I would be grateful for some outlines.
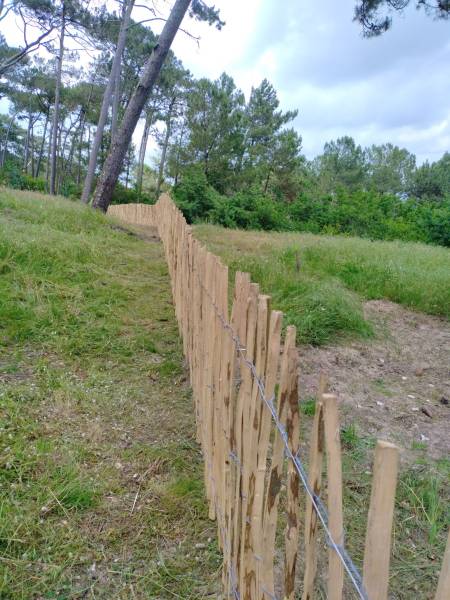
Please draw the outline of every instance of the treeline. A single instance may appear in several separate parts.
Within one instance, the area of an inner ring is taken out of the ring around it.
[[[57,3],[30,0],[16,3],[22,16],[49,34],[59,33],[54,42],[45,45],[46,50],[37,55],[26,54],[10,66],[11,58],[21,52],[7,45],[4,37],[0,35],[0,95],[9,99],[9,115],[0,115],[0,177],[3,182],[11,186],[58,193],[76,198],[81,196],[93,150],[95,152],[94,177],[101,171],[113,138],[141,74],[143,63],[157,43],[157,37],[146,24],[134,21],[131,16],[134,0],[118,3],[116,12],[108,13],[105,8],[94,10],[89,2],[66,0]],[[173,54],[169,54],[151,98],[142,116],[146,123],[146,137],[143,141],[139,161],[135,161],[136,148],[131,143],[124,161],[116,196],[121,200],[134,197],[132,190],[137,184],[136,168],[141,172],[150,127],[165,119],[174,90],[187,73]],[[115,74],[113,72],[114,60],[122,31],[127,36]],[[107,106],[106,121],[101,125],[101,108],[105,98]],[[95,150],[95,136],[101,126],[99,148]],[[129,8],[128,21],[124,23],[127,8]],[[87,66],[80,68],[80,57]],[[52,188],[52,171],[55,180]]]
[[[155,7],[130,0],[117,0],[115,11],[107,12],[114,3],[93,3],[89,0],[7,0],[0,3],[0,21],[5,24],[12,14],[22,25],[24,43],[18,48],[11,47],[0,33],[0,95],[9,99],[9,115],[1,117],[0,180],[7,185],[64,194],[89,203],[95,186],[92,206],[106,211],[114,189],[118,201],[133,199],[141,195],[145,153],[151,128],[158,139],[161,131],[154,124],[169,123],[176,110],[180,89],[191,77],[169,49],[186,13],[197,20],[205,21],[219,29],[223,26],[218,10],[201,0],[175,0],[166,19]],[[146,121],[137,159],[132,137],[139,119]],[[153,21],[165,21],[160,35],[156,36],[148,25]],[[161,188],[164,169],[163,164],[154,192]],[[134,9],[139,9],[143,20],[137,21],[132,18]]]
[[[353,138],[345,137],[326,144],[322,155],[310,162],[298,156],[298,162],[283,182],[273,170],[270,180],[250,181],[240,188],[245,173],[235,177],[234,187],[230,187],[222,194],[212,183],[201,164],[188,165],[184,170],[182,180],[174,186],[173,195],[190,222],[206,221],[232,228],[256,229],[354,235],[376,239],[417,241],[450,246],[450,153],[445,153],[440,160],[417,167],[415,156],[404,149],[388,144],[363,149],[355,144]],[[281,186],[289,182],[289,194]]]
[[[128,147],[112,202],[154,202],[162,189],[173,189],[173,194],[189,221],[208,221],[231,227],[292,230],[360,235],[378,239],[407,239],[450,245],[450,153],[431,164],[417,166],[414,154],[390,144],[360,148],[350,136],[327,143],[322,154],[310,162],[303,156],[301,135],[291,126],[298,111],[281,111],[276,89],[266,80],[252,89],[248,100],[227,73],[215,80],[195,79],[170,51],[153,90],[140,115],[142,134],[135,147],[132,143]],[[24,18],[42,28],[46,52],[33,54],[9,47],[0,35],[0,94],[9,100],[9,115],[0,115],[0,182],[15,187],[57,193],[88,201],[142,72],[144,62],[158,42],[146,19],[142,22],[132,19],[133,0],[118,3],[116,11],[94,10],[88,0],[63,0],[53,3],[37,0],[27,0],[10,4]],[[156,142],[160,153],[151,168],[144,162],[151,137]],[[207,5],[195,3],[201,19],[217,20],[217,13],[203,13]]]

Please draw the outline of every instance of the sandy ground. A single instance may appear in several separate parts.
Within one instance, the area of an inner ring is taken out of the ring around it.
[[[353,341],[346,344],[328,346],[324,348],[301,347],[301,360],[300,395],[304,399],[315,395],[319,371],[326,373],[329,383],[329,390],[337,394],[342,404],[341,418],[345,424],[354,422],[361,433],[396,443],[402,448],[402,460],[408,460],[407,451],[418,443],[428,456],[435,459],[450,456],[450,324],[445,320],[408,310],[392,302],[378,300],[365,303],[366,316],[375,324],[376,338],[368,341]]]

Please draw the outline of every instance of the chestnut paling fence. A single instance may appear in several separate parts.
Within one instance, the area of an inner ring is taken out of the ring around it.
[[[299,451],[300,419],[297,387],[299,359],[295,343],[296,329],[288,325],[283,345],[281,341],[282,312],[270,309],[270,297],[263,295],[247,273],[236,272],[231,314],[228,305],[228,268],[193,237],[191,229],[168,195],[162,195],[154,206],[135,204],[110,206],[108,213],[129,223],[156,226],[164,246],[170,274],[176,315],[188,364],[196,411],[197,437],[203,451],[205,482],[210,517],[217,520],[219,544],[223,553],[223,584],[225,597],[253,600],[314,598],[319,555],[323,547],[319,533],[321,527],[328,549],[326,581],[327,597],[332,600],[350,597],[373,600],[385,600],[388,596],[391,536],[398,464],[398,447],[378,440],[375,451],[371,497],[368,514],[362,575],[345,550],[343,518],[340,431],[336,396],[326,393],[323,379],[319,386],[309,448],[308,475]],[[450,600],[450,537],[444,557],[435,600]],[[301,523],[300,506],[301,494],[305,500],[304,516]],[[297,555],[303,534],[302,557]]]

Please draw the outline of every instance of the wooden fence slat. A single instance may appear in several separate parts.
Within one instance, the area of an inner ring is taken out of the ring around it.
[[[258,393],[256,415],[258,419],[258,424],[255,419],[254,440],[257,449],[255,489],[253,508],[251,517],[253,530],[254,550],[256,557],[256,597],[261,598],[261,573],[263,561],[263,516],[264,490],[267,471],[267,459],[269,448],[271,431],[273,422],[272,415],[269,408]],[[266,399],[273,402],[280,358],[280,350],[282,315],[281,311],[271,311],[268,326],[267,355],[266,359],[264,387]]]
[[[225,398],[225,404],[228,398],[228,428],[229,440],[228,449],[230,454],[229,461],[229,478],[227,485],[228,506],[227,511],[227,524],[229,535],[229,569],[233,572],[233,576],[236,580],[239,572],[238,561],[238,540],[235,540],[235,520],[239,519],[240,507],[240,499],[236,500],[236,486],[240,484],[240,453],[242,429],[242,408],[238,405],[239,387],[239,355],[233,339],[228,331],[229,346],[228,385],[228,394]],[[249,273],[235,272],[234,296],[231,314],[230,324],[238,339],[240,344],[245,344],[246,322],[246,311],[250,282]],[[232,593],[230,580],[226,589],[228,594]]]
[[[263,562],[261,575],[263,591],[269,599],[274,595],[274,573],[275,541],[279,499],[282,482],[283,461],[284,453],[284,441],[279,431],[275,428],[270,470],[264,505],[263,534]],[[291,363],[292,355],[291,349],[295,349],[296,330],[294,326],[287,326],[285,340],[280,370],[280,380],[278,396],[277,416],[282,426],[286,429],[288,399],[292,392],[292,387],[294,380],[292,375],[293,367]]]
[[[232,534],[231,532],[233,563],[237,580],[240,582],[242,513],[242,473],[245,399],[250,391],[247,391],[247,385],[251,385],[251,378],[247,368],[244,364],[243,358],[239,352],[235,360],[236,393],[233,431],[232,440],[235,456],[234,470],[235,476],[234,487],[231,491],[234,508]],[[245,349],[245,355],[250,357],[249,346],[247,336],[255,336],[250,323],[250,298],[252,293],[249,273],[241,273],[240,275],[236,274],[237,297],[240,305],[239,314],[237,318],[236,329],[241,346]],[[255,298],[258,290],[254,290]]]
[[[397,477],[399,452],[396,445],[383,441],[378,441],[375,451],[372,488],[367,525],[363,572],[363,581],[370,600],[387,600],[389,571],[392,525]]]
[[[244,475],[244,493],[246,497],[242,534],[243,540],[243,567],[244,587],[242,591],[244,600],[252,600],[256,595],[256,561],[260,558],[257,553],[258,529],[252,519],[254,511],[256,484],[259,427],[260,407],[261,401],[258,381],[252,376],[252,394],[248,413],[249,427],[249,437],[245,440],[246,446],[244,450],[245,464],[243,471]],[[264,380],[267,361],[267,345],[269,310],[270,297],[259,294],[258,301],[255,358],[255,371],[258,378]]]
[[[318,518],[311,499],[308,495],[306,499],[305,524],[305,563],[304,584],[302,600],[311,600],[314,596],[314,582],[316,574],[317,564],[317,538]],[[323,421],[323,406],[320,392],[316,403],[314,419],[311,438],[309,472],[309,485],[314,495],[319,496],[321,491],[324,442]]]
[[[251,372],[242,360],[241,363],[241,373],[242,381],[241,386],[243,395],[242,400],[242,419],[243,423],[242,434],[241,457],[241,483],[239,491],[237,491],[241,502],[240,529],[236,534],[240,536],[239,551],[239,579],[241,594],[244,594],[245,584],[245,570],[250,567],[246,563],[246,557],[244,545],[246,521],[248,498],[248,478],[249,462],[247,457],[249,453],[249,443],[251,436],[250,409],[252,401],[252,392],[253,380]],[[250,293],[248,303],[248,316],[246,340],[245,358],[250,361],[254,361],[254,357],[256,343],[257,315],[257,300],[260,287],[255,284],[250,284]]]
[[[293,462],[289,459],[287,477],[287,522],[285,536],[285,600],[294,600],[295,594],[295,577],[299,539],[299,523],[300,517],[299,494],[299,474]],[[298,395],[298,353],[295,346],[289,349],[289,363],[290,391],[288,398],[286,429],[289,448],[293,456],[297,455],[299,448],[300,421]]]
[[[280,339],[281,313],[269,312],[269,297],[259,295],[259,287],[251,282],[248,274],[236,273],[232,314],[228,317],[228,271],[221,261],[193,237],[192,230],[167,194],[162,194],[154,206],[139,204],[110,206],[109,214],[130,223],[157,227],[167,261],[175,315],[189,371],[195,406],[198,441],[201,445],[205,460],[204,476],[210,518],[217,518],[219,544],[224,551],[223,586],[228,595],[238,593],[243,600],[272,600],[274,593],[274,558],[278,511],[283,470],[284,439],[274,425],[270,411],[260,397],[258,385],[246,361],[250,361],[264,386],[266,400],[273,396],[278,375]],[[379,441],[376,448],[372,490],[368,515],[363,573],[363,580],[370,600],[387,600],[391,536],[399,451],[394,445]],[[310,445],[309,484],[315,495],[320,497],[324,451],[327,459],[328,520],[331,535],[338,544],[343,544],[342,474],[337,401],[335,396],[325,393],[326,380],[321,376]],[[297,376],[298,358],[295,346],[295,328],[288,327],[282,356],[277,411],[279,421],[286,430],[290,452],[295,456],[299,443],[299,415],[297,397]],[[293,600],[299,529],[299,478],[294,464],[288,460],[286,487],[287,528],[285,534],[285,600]],[[310,498],[307,494],[305,517],[305,565],[302,600],[312,600],[317,567],[317,542],[318,516]],[[342,600],[344,571],[338,554],[331,547],[328,552],[328,600]],[[450,533],[434,600],[450,600]],[[245,350],[238,353],[233,335],[237,335]]]
[[[205,472],[205,485],[208,491],[209,507],[209,517],[214,520],[216,515],[213,488],[213,420],[214,409],[212,388],[213,386],[213,366],[214,344],[214,336],[210,334],[211,325],[214,321],[213,308],[210,296],[214,294],[213,289],[215,284],[214,275],[214,261],[213,256],[209,251],[206,255],[206,277],[204,293],[204,302],[207,308],[204,324],[205,342],[205,374],[203,386],[204,404],[204,425],[205,429],[204,442],[204,454],[207,462]]]
[[[332,394],[322,394],[322,400],[324,411],[324,429],[327,464],[327,486],[329,529],[334,541],[339,545],[343,545],[342,475],[340,433],[338,409],[336,396]],[[342,562],[334,549],[330,547],[329,552],[328,587],[328,600],[341,600],[343,587],[344,573]]]
[[[435,598],[435,600],[450,600],[450,529],[449,531],[448,538],[444,555]]]

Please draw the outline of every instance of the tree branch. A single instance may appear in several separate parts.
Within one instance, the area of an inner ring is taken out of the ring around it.
[[[50,29],[44,32],[34,41],[28,44],[21,50],[11,57],[0,64],[0,75],[3,75],[7,70],[13,66],[18,62],[25,56],[37,50],[41,44],[44,39],[49,36],[54,29],[53,25]]]

